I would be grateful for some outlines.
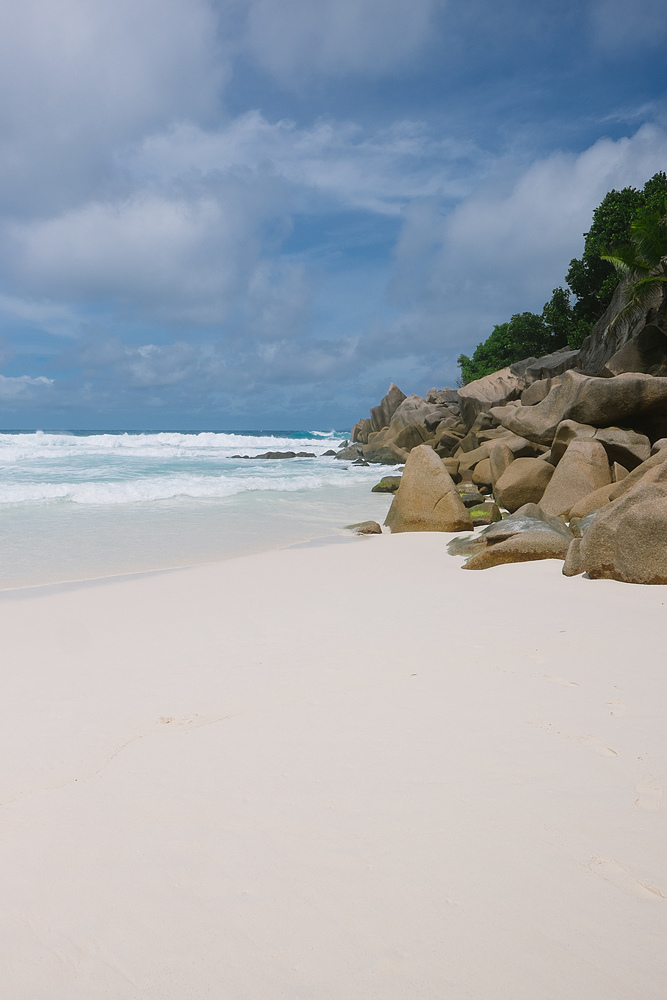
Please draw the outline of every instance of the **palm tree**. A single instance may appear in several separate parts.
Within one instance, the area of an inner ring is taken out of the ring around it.
[[[612,326],[622,317],[629,317],[658,301],[667,278],[667,197],[657,207],[641,209],[630,226],[630,242],[627,246],[608,254],[601,254],[602,258],[610,262],[621,276],[628,280],[626,291],[626,305],[612,321]]]

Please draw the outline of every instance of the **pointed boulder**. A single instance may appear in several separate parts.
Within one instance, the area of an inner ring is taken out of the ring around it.
[[[395,495],[385,523],[393,532],[420,531],[434,531],[453,532],[472,529],[473,525],[467,510],[457,493],[452,479],[437,454],[427,445],[421,445],[412,450],[408,456],[399,488]]]

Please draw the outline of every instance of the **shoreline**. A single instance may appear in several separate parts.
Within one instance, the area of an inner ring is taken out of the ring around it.
[[[285,492],[249,492],[215,502],[153,502],[126,508],[72,506],[13,511],[5,517],[1,540],[4,547],[4,560],[0,570],[0,593],[12,590],[109,578],[203,565],[267,551],[337,533],[345,535],[344,525],[357,520],[358,510],[383,521],[392,497],[370,492],[376,476],[369,476],[365,482]]]
[[[354,539],[358,544],[286,548],[187,568],[0,602],[0,621],[8,665],[0,725],[0,747],[8,766],[1,781],[4,969],[7,994],[27,1000],[174,1000],[211,993],[233,997],[414,1000],[417,996],[469,996],[476,1000],[625,1000],[632,995],[661,1000],[667,963],[661,943],[667,930],[667,868],[662,788],[667,776],[667,743],[663,715],[667,678],[658,657],[667,600],[665,588],[563,578],[559,561],[511,564],[472,574],[445,552],[449,534],[422,533]]]

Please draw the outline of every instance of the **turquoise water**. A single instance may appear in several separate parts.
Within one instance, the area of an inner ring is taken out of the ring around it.
[[[253,433],[41,432],[0,432],[0,589],[29,586],[197,564],[268,549],[338,533],[350,522],[370,518],[383,520],[390,501],[386,496],[370,493],[370,488],[388,468],[358,468],[322,454],[337,449],[345,435],[333,431]],[[265,461],[253,457],[266,451],[310,451],[317,457]],[[236,454],[251,456],[247,459],[232,458]]]

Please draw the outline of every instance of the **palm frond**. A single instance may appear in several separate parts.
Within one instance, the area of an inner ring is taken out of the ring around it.
[[[660,289],[660,285],[667,282],[667,276],[654,274],[633,283],[629,290],[628,301],[641,305],[647,304],[650,299],[658,293]]]
[[[611,263],[618,272],[623,275],[642,275],[650,273],[644,262],[638,259],[632,248],[621,248],[609,253],[600,253],[601,258]]]

